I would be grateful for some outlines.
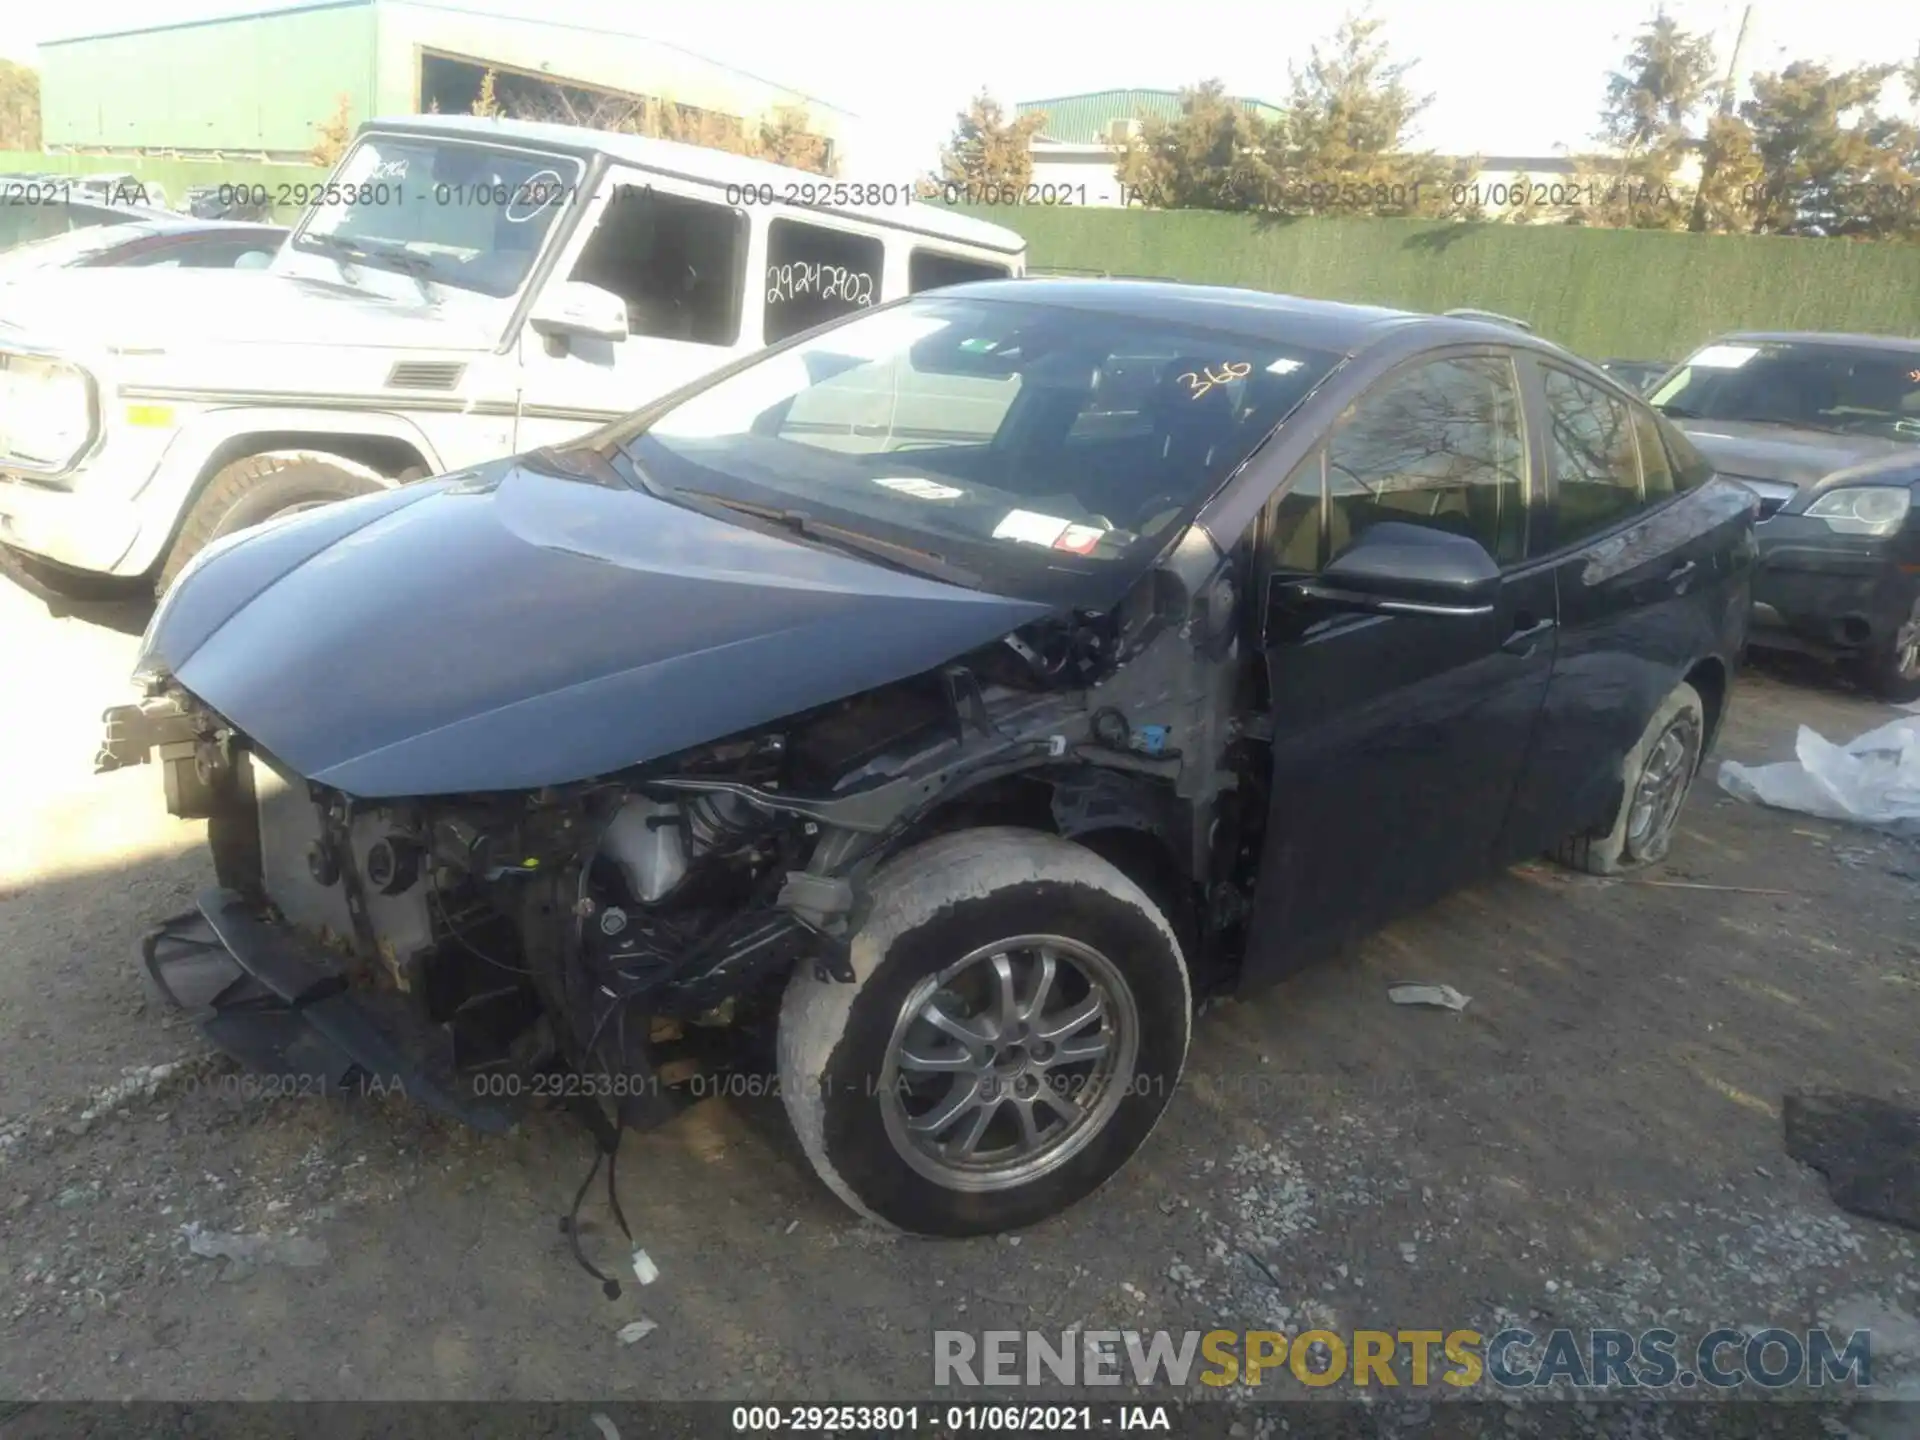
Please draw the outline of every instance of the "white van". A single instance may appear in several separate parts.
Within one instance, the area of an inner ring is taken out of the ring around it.
[[[1015,232],[911,200],[905,185],[846,183],[693,146],[567,127],[466,117],[425,116],[367,123],[327,182],[281,184],[268,200],[310,206],[269,267],[253,272],[58,271],[0,300],[0,544],[50,563],[35,572],[52,585],[98,576],[153,577],[161,589],[207,541],[276,515],[571,438],[749,352],[846,313],[937,286],[1025,273],[1025,243]]]

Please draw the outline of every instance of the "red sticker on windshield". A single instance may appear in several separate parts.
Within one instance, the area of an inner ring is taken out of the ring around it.
[[[1053,548],[1083,555],[1092,553],[1106,532],[1096,526],[1069,525],[1053,543]]]

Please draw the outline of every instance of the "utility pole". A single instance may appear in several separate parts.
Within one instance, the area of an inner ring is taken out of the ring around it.
[[[1722,118],[1731,116],[1734,109],[1739,60],[1748,32],[1753,9],[1753,4],[1747,4],[1744,8],[1731,53],[1717,108],[1717,115]],[[1717,155],[1709,149],[1703,163],[1689,224],[1689,231],[1704,232],[1707,224],[1706,197],[1717,168]]]

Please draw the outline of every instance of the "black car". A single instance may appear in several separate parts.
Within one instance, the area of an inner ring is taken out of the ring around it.
[[[1651,400],[1683,429],[1721,474],[1745,481],[1762,498],[1761,561],[1754,583],[1753,645],[1809,652],[1839,663],[1876,694],[1898,703],[1920,698],[1920,507],[1913,504],[1920,473],[1920,340],[1834,334],[1742,333],[1727,335],[1700,349],[1659,386]]]
[[[1754,503],[1639,399],[1549,342],[1494,324],[1175,284],[1035,279],[962,285],[857,314],[737,363],[577,442],[290,516],[213,543],[164,595],[139,654],[144,703],[109,711],[103,770],[160,754],[173,813],[205,818],[221,886],[150,939],[148,965],[221,1045],[256,1067],[348,1088],[376,1076],[484,1127],[504,1127],[544,1073],[548,1093],[604,1098],[624,1125],[654,1125],[764,1044],[804,1150],[829,1186],[860,1212],[921,1233],[974,1234],[1029,1223],[1088,1194],[1154,1129],[1182,1072],[1198,997],[1258,986],[1501,865],[1550,850],[1598,874],[1656,861],[1721,719],[1746,623]],[[582,1107],[610,1148],[620,1134],[604,1108]]]
[[[164,220],[175,217],[145,189],[105,187],[89,181],[88,177],[47,174],[0,174],[0,253],[25,244],[77,230],[106,225],[117,225],[139,220]]]
[[[175,216],[82,228],[0,252],[0,284],[44,269],[125,266],[201,268],[263,268],[270,263],[288,232],[283,227],[222,221],[204,221]]]
[[[1600,367],[1623,384],[1643,394],[1650,393],[1660,380],[1673,369],[1671,362],[1622,359],[1608,359],[1600,362]]]

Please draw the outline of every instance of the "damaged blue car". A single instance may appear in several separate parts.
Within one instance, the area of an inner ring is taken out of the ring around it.
[[[1053,279],[966,284],[857,314],[739,362],[579,441],[272,520],[208,546],[168,590],[142,644],[139,702],[110,710],[101,768],[157,760],[174,814],[205,818],[220,885],[146,942],[154,977],[243,1063],[346,1090],[375,1077],[483,1128],[504,1128],[536,1092],[573,1103],[604,1138],[659,1123],[728,1072],[772,1073],[805,1152],[827,1185],[868,1217],[921,1234],[978,1234],[1031,1223],[1088,1195],[1140,1148],[1175,1095],[1202,995],[1263,984],[1495,868],[1544,851],[1601,874],[1658,861],[1724,713],[1748,613],[1755,497],[1717,478],[1672,426],[1598,369],[1515,327],[1186,285]]]

